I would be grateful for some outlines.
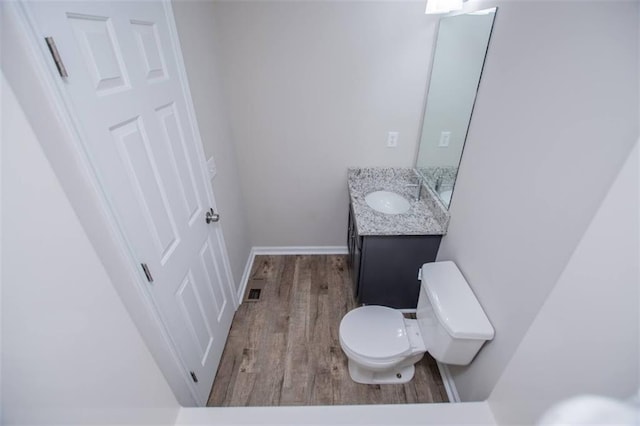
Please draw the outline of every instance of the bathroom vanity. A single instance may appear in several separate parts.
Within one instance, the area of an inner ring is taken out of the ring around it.
[[[451,202],[464,147],[493,25],[496,8],[471,13],[445,17],[440,20],[415,169],[385,168],[371,168],[349,169],[348,180],[350,199],[348,236],[349,258],[356,298],[361,303],[369,305],[377,304],[400,309],[416,309],[420,286],[418,271],[423,263],[435,261],[442,237],[446,232],[449,220],[448,208]]]
[[[435,261],[441,239],[445,233],[449,218],[447,210],[438,199],[422,182],[412,169],[388,168],[361,168],[350,169],[348,182],[350,198],[348,234],[349,262],[351,268],[354,293],[359,302],[368,305],[380,305],[402,309],[416,309],[420,286],[418,272],[423,263]],[[370,207],[365,200],[365,196],[377,191],[388,191],[400,195],[410,202],[409,210],[400,214],[389,214],[378,211]]]

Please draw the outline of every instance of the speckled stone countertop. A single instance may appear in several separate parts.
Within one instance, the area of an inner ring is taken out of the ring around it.
[[[405,186],[409,184],[416,184],[419,180],[413,169],[405,168],[350,168],[348,172],[348,186],[358,234],[362,236],[371,235],[445,235],[450,217],[448,212],[441,202],[425,184],[421,186],[421,195],[420,200],[416,202],[417,188]],[[395,192],[403,196],[412,203],[408,213],[391,215],[379,212],[366,205],[365,196],[371,192],[382,190]]]

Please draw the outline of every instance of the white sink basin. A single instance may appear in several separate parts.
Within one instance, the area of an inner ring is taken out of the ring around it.
[[[388,214],[401,214],[407,212],[410,207],[410,202],[402,196],[394,192],[386,191],[376,191],[366,195],[365,198],[366,203],[373,209],[380,212]]]

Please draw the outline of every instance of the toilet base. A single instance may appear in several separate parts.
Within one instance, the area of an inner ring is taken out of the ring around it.
[[[401,366],[385,371],[374,371],[363,368],[350,359],[348,361],[348,368],[350,376],[354,382],[364,384],[403,384],[409,382],[414,376],[415,372],[415,368],[413,363],[407,366]]]

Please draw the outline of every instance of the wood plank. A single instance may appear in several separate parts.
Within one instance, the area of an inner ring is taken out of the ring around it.
[[[258,302],[243,303],[236,312],[207,406],[246,406],[384,404],[447,402],[446,392],[434,360],[427,354],[416,366],[416,374],[411,382],[401,385],[364,385],[353,382],[348,373],[347,359],[340,347],[338,331],[342,317],[357,306],[353,296],[350,274],[345,255],[316,256],[256,256],[250,276],[247,293],[253,285],[263,289]]]

